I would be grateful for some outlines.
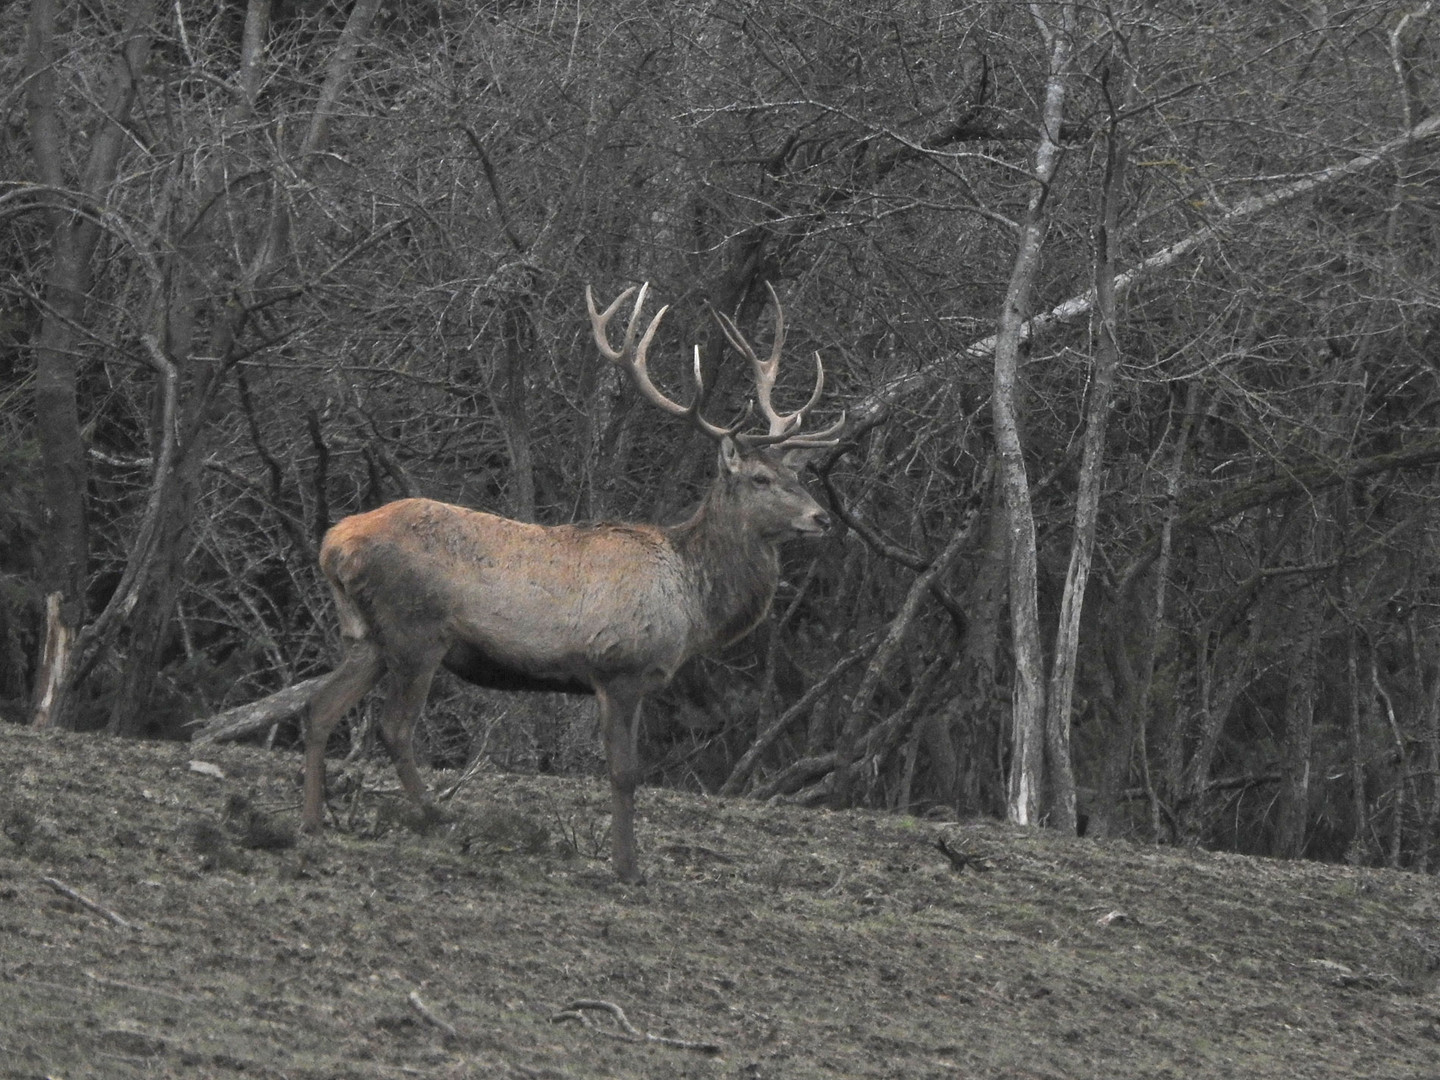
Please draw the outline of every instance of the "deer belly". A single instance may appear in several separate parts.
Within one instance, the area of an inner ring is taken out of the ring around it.
[[[460,641],[451,645],[442,662],[447,669],[474,685],[504,691],[540,691],[579,694],[593,694],[593,688],[589,681],[570,672],[547,665],[523,666],[505,660],[469,642]]]
[[[623,588],[611,583],[578,587],[571,581],[532,571],[529,576],[513,576],[502,600],[477,587],[451,621],[447,632],[456,660],[446,657],[445,664],[480,685],[556,688],[583,685],[587,691],[596,679],[624,673],[642,674],[649,681],[666,681],[683,660],[689,634],[682,607],[654,581],[633,583]]]

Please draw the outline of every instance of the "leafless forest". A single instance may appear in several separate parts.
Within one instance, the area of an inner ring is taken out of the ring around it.
[[[905,0],[551,4],[416,0],[20,3],[0,5],[0,682],[0,712],[13,723],[185,739],[200,721],[320,674],[339,646],[315,551],[329,524],[402,495],[422,494],[539,522],[680,518],[713,475],[714,446],[647,407],[594,350],[582,297],[647,281],[671,311],[652,349],[652,376],[680,401],[698,343],[715,418],[739,416],[749,381],[705,309],[731,313],[752,341],[769,342],[768,282],[788,314],[786,409],[803,403],[819,350],[828,376],[822,425],[847,412],[844,437],[808,480],[838,523],[828,540],[790,547],[774,612],[762,630],[647,704],[648,782],[817,805],[932,810],[1239,851],[1425,869],[1440,867],[1440,583],[1433,574],[1440,489],[1440,12],[1431,1],[1127,0],[1096,4]],[[473,693],[449,682],[433,692],[424,743],[432,761],[561,771],[594,766],[593,705],[581,699]],[[250,737],[297,746],[293,715]]]

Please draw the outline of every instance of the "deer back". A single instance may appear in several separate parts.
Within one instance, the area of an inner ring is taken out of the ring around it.
[[[667,678],[682,663],[700,617],[686,564],[662,529],[646,525],[540,526],[429,500],[411,498],[342,520],[329,531],[322,546],[321,564],[343,606],[352,604],[368,631],[377,637],[386,655],[446,656],[447,667],[484,674],[473,681],[506,686],[505,677],[569,684],[590,683],[595,675],[627,671]]]

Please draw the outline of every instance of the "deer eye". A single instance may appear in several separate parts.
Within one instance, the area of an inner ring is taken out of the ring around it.
[[[752,474],[751,481],[755,486],[761,488],[766,488],[772,485],[773,481],[773,477],[768,474],[762,473]]]

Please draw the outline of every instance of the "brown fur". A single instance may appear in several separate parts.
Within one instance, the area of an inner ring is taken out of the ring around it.
[[[718,476],[696,513],[679,525],[619,524],[540,526],[424,499],[406,499],[343,520],[323,540],[320,563],[335,593],[346,657],[312,702],[307,731],[304,827],[313,832],[323,824],[325,744],[342,715],[383,678],[386,684],[380,732],[408,794],[423,804],[426,797],[411,748],[413,729],[435,671],[441,664],[476,684],[504,690],[535,689],[596,694],[612,787],[614,867],[623,881],[640,878],[633,834],[633,794],[637,782],[636,725],[642,695],[667,683],[689,658],[721,648],[750,632],[770,608],[778,576],[778,544],[790,538],[823,534],[829,518],[800,483],[785,455],[774,449],[739,450],[728,437],[721,441]]]

